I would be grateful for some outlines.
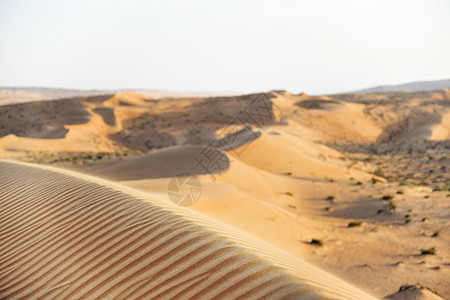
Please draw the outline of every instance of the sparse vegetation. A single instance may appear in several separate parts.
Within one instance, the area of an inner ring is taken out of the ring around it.
[[[436,231],[430,236],[434,237],[438,237],[440,233],[439,231]]]
[[[285,192],[285,195],[292,197],[294,196],[293,193],[289,192]]]
[[[351,221],[353,222],[349,222],[347,227],[351,228],[354,227],[358,227],[362,225],[362,222],[360,221]]]
[[[421,255],[435,255],[436,251],[435,247],[434,246],[426,249],[421,249]]]
[[[335,200],[335,196],[333,195],[329,195],[326,199],[326,200],[333,201]]]
[[[382,198],[382,200],[386,201],[390,201],[394,199],[394,196],[392,195],[383,195]]]
[[[388,211],[395,211],[397,207],[397,206],[394,200],[392,199],[390,199],[388,205]]]
[[[322,247],[324,244],[322,241],[322,240],[314,238],[313,238],[310,243],[310,244],[315,245]]]
[[[412,220],[412,218],[410,214],[406,214],[408,215],[405,215],[405,223],[407,224],[411,222]]]

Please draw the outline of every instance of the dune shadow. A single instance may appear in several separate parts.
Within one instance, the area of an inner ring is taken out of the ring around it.
[[[434,115],[435,120],[431,122],[425,122],[422,124],[416,124],[419,126],[413,127],[413,119],[409,118],[403,119],[399,121],[386,126],[377,138],[377,142],[395,142],[399,140],[406,140],[410,141],[419,140],[427,140],[431,137],[433,133],[431,128],[433,124],[438,124],[442,122],[442,115]]]
[[[252,125],[257,127],[261,127],[277,123],[276,116],[281,114],[281,110],[271,99],[276,97],[271,94],[260,93],[262,94],[257,94],[251,95],[247,98],[245,98],[245,105],[238,111],[235,119],[230,123],[235,124]]]
[[[364,198],[360,198],[354,203],[349,203],[347,208],[337,209],[325,215],[335,218],[352,219],[369,220],[373,220],[383,218],[383,216],[377,213],[380,209],[384,210],[387,204],[377,200]]]
[[[261,136],[261,132],[253,131],[251,127],[247,126],[242,129],[238,131],[229,133],[223,138],[215,141],[215,145],[220,149],[226,151],[233,150],[242,147],[251,143],[257,139]]]
[[[160,149],[177,145],[177,141],[170,133],[166,132],[159,132],[155,130],[135,130],[129,129],[127,130],[123,130],[117,133],[108,136],[109,139],[113,141],[119,145],[124,146],[129,149],[138,150],[145,150]]]
[[[114,108],[106,107],[101,107],[94,109],[93,112],[99,114],[103,119],[106,124],[110,126],[116,126],[116,119],[114,113]]]
[[[210,145],[186,145],[188,146],[173,147],[142,155],[104,164],[100,164],[91,168],[88,173],[117,181],[136,180],[162,178],[170,178],[181,174],[200,175],[209,175],[214,176],[219,175],[228,170],[230,166],[230,162],[228,158],[225,154],[215,147]]]
[[[102,95],[83,97],[78,97],[77,99],[91,103],[101,103],[113,97],[115,95],[113,94],[104,94],[106,95]]]
[[[63,126],[61,126],[57,128],[46,132],[43,134],[35,138],[42,139],[58,139],[65,138],[66,134],[70,131]]]
[[[335,100],[314,99],[313,99],[311,99],[302,101],[296,103],[297,106],[307,109],[322,109],[326,108],[325,106],[333,104],[336,105],[342,104],[339,101]]]

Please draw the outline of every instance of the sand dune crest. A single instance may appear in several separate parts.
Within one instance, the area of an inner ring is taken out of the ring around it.
[[[328,298],[357,299],[371,299],[368,295],[332,276],[294,258],[291,262],[285,257],[265,246],[197,214],[159,201],[144,201],[109,185],[67,172],[54,169],[0,161],[0,240],[0,298],[13,299],[81,299],[192,298],[198,299],[225,298],[287,298],[324,299]]]

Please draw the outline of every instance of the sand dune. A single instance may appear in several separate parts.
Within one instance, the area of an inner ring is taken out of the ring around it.
[[[30,298],[88,299],[93,298],[193,298],[197,299],[226,298],[251,298],[360,299],[370,299],[370,296],[304,262],[284,254],[243,234],[221,225],[207,218],[149,197],[141,198],[128,194],[112,184],[102,185],[101,181],[78,176],[53,169],[1,161],[0,166],[0,179],[2,187],[0,194],[2,209],[0,215],[2,243],[0,247],[0,297],[9,299]]]
[[[398,292],[385,298],[387,300],[409,300],[413,299],[420,300],[441,300],[444,299],[440,297],[434,293],[430,291],[430,290],[419,285],[413,285],[409,286],[405,285],[407,286],[402,286]]]
[[[89,169],[89,174],[98,176],[112,180],[122,181],[158,178],[169,178],[181,174],[195,174],[193,175],[205,174],[205,170],[197,164],[194,158],[204,147],[199,145],[188,145],[186,146],[179,146],[166,149],[132,158],[97,165]]]
[[[349,103],[323,96],[325,97],[312,97],[301,100],[294,105],[300,106],[300,112],[292,119],[299,123],[313,129],[318,133],[316,139],[327,140],[345,140],[369,142],[375,141],[381,130],[364,112],[365,107],[361,104]]]
[[[162,208],[161,217],[176,222],[168,215],[174,214],[183,220],[231,243],[230,249],[238,248],[255,256],[301,285],[305,283],[315,293],[333,298],[354,293],[349,291],[342,294],[335,285],[336,279],[304,263],[304,259],[380,297],[392,294],[405,284],[419,283],[448,296],[448,240],[447,187],[449,115],[448,110],[449,91],[353,95],[311,96],[304,94],[297,95],[282,91],[272,92],[235,97],[156,99],[134,93],[124,93],[0,106],[0,157],[39,163],[75,170],[76,174],[66,171],[3,163],[0,172],[8,173],[0,179],[10,183],[8,194],[26,199],[20,202],[10,199],[6,216],[18,219],[17,227],[8,227],[2,234],[12,242],[4,252],[5,276],[15,275],[1,282],[6,295],[44,294],[64,296],[66,286],[71,297],[79,296],[77,287],[70,285],[83,277],[88,281],[80,283],[85,294],[91,295],[87,264],[104,266],[110,259],[97,260],[96,255],[102,255],[83,232],[96,231],[105,223],[107,231],[98,238],[102,247],[117,247],[102,239],[136,238],[135,246],[142,240],[122,229],[122,222],[137,228],[133,220],[123,219],[125,214],[133,216],[140,210],[129,197],[150,200],[142,207]],[[203,186],[202,199],[189,209],[174,208],[169,199],[167,189],[172,177],[181,173],[195,174]],[[53,193],[76,206],[80,215],[89,214],[97,199],[112,220],[82,219],[94,226],[72,223],[72,210],[45,198]],[[223,159],[222,169],[211,174],[194,159],[211,143],[219,149],[215,153]],[[132,282],[126,292],[143,291],[147,276],[159,276],[140,266],[153,264],[147,256],[134,267],[136,282],[124,275],[120,280]],[[92,285],[107,286],[102,274],[108,276],[134,255],[126,258],[114,253],[110,269],[100,267],[100,275],[93,274]],[[47,249],[37,238],[47,236],[66,244],[52,244],[52,249],[32,257],[28,250]],[[27,224],[28,220],[44,220],[44,215],[60,214],[69,222]],[[203,275],[187,275],[175,284],[200,284]],[[33,208],[36,203],[46,204],[44,210],[15,210],[14,205]],[[59,241],[58,235],[74,224],[81,227]],[[420,255],[421,248],[435,246],[438,252],[432,256]],[[107,197],[125,202],[130,209],[117,205],[107,206]],[[26,251],[14,263],[8,264],[14,249]],[[97,189],[113,188],[119,194],[97,193]],[[384,195],[394,195],[393,210],[387,200],[383,202]],[[347,224],[357,219],[363,224],[356,228],[349,228]],[[148,226],[139,227],[139,232],[151,234],[153,227]],[[145,208],[142,217],[143,225],[152,215]],[[42,287],[53,291],[38,291],[37,285],[51,277]],[[73,189],[73,195],[58,194],[66,188]],[[108,286],[108,292],[123,296],[122,291],[112,292],[116,287]],[[84,239],[89,250],[77,250]],[[241,273],[240,264],[232,265],[236,275]],[[277,280],[276,288],[292,284]],[[64,270],[67,259],[74,274]],[[195,245],[190,235],[185,235],[188,245]],[[54,251],[62,246],[67,256]],[[270,280],[264,287],[269,293],[272,284]],[[312,243],[312,239],[320,239],[322,246]],[[150,251],[145,245],[135,251]],[[87,185],[93,185],[89,198]],[[26,234],[45,228],[32,236]],[[27,190],[12,188],[23,185]],[[124,186],[140,189],[142,193]]]
[[[276,131],[262,132],[259,138],[247,145],[230,152],[236,159],[263,170],[274,173],[283,174],[289,173],[293,176],[302,177],[321,177],[319,178],[331,177],[342,178],[354,176],[359,177],[364,176],[365,174],[349,171],[343,163],[338,159],[340,153],[323,145],[317,144],[306,138],[289,134],[281,130]]]
[[[308,153],[317,150],[316,142],[342,141],[367,142],[397,140],[403,141],[419,139],[436,140],[444,140],[448,138],[450,114],[447,107],[448,93],[434,93],[424,102],[418,97],[401,103],[404,108],[398,109],[396,103],[372,105],[344,102],[342,98],[355,102],[351,96],[318,97],[274,91],[266,94],[205,99],[197,98],[157,100],[134,93],[119,93],[111,95],[84,97],[48,102],[37,102],[5,106],[0,109],[0,120],[3,125],[0,129],[0,149],[7,154],[1,156],[15,156],[17,151],[44,151],[48,149],[59,152],[66,151],[115,151],[119,148],[142,149],[158,149],[176,145],[191,144],[204,144],[218,137],[218,132],[229,129],[230,123],[237,127],[246,125],[270,127],[301,137],[302,141],[294,143],[301,146],[301,153],[309,147]],[[261,119],[262,124],[255,124],[262,115],[252,118],[251,113],[265,105],[267,119]],[[24,115],[34,116],[27,120]]]

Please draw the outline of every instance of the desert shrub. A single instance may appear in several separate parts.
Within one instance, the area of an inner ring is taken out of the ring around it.
[[[286,192],[285,195],[292,197],[293,197],[293,193],[289,192]]]
[[[389,202],[388,207],[388,211],[396,211],[394,210],[398,207],[397,206],[394,200],[392,199],[390,199]]]
[[[325,244],[319,239],[313,238],[310,243],[311,244],[319,246],[323,246]]]
[[[434,246],[426,249],[421,249],[421,255],[435,255],[436,251],[435,247]]]
[[[412,220],[411,216],[412,215],[408,214],[406,215],[405,216],[405,223],[410,223]]]
[[[325,199],[327,200],[334,201],[335,200],[335,196],[331,195],[330,195]]]
[[[438,237],[440,233],[439,231],[436,231],[430,236],[434,237]]]
[[[351,221],[353,222],[349,222],[348,225],[349,228],[356,227],[357,227],[361,226],[362,222],[360,221]]]
[[[387,201],[389,201],[393,199],[395,197],[392,195],[383,195],[382,198],[382,200]]]

